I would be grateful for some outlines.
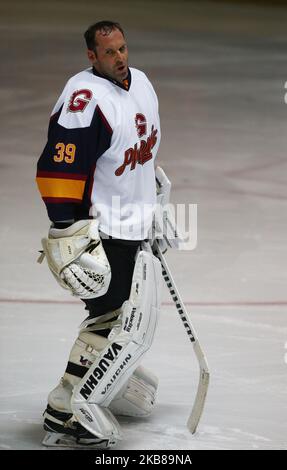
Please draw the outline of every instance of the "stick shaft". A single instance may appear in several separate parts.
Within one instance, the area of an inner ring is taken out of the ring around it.
[[[209,383],[209,370],[207,361],[198,339],[196,332],[190,320],[184,304],[179,293],[164,256],[160,249],[157,241],[155,240],[152,248],[155,256],[160,260],[162,267],[162,274],[183,324],[189,338],[192,343],[195,354],[198,361],[200,371],[199,376],[199,381],[196,395],[192,410],[187,423],[188,429],[193,433],[195,433],[197,427],[204,408],[205,401]]]

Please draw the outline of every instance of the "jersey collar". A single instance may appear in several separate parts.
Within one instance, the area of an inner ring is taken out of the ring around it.
[[[128,75],[126,79],[125,79],[123,83],[121,83],[105,75],[100,74],[95,68],[94,66],[92,69],[92,71],[94,75],[107,80],[118,86],[126,91],[129,91],[131,84],[131,73],[129,67],[128,70]]]

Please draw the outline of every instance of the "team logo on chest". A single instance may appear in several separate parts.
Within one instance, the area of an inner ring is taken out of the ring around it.
[[[92,97],[92,91],[88,89],[82,89],[76,91],[72,94],[67,108],[67,112],[83,112],[86,107],[90,101]]]
[[[116,170],[114,175],[118,176],[122,175],[126,168],[130,166],[130,170],[134,170],[137,164],[144,164],[151,159],[153,155],[151,151],[155,145],[157,141],[157,136],[158,130],[154,128],[154,125],[152,125],[150,135],[145,139],[147,140],[141,139],[140,144],[136,143],[133,148],[127,149],[124,154],[124,160],[122,164]],[[147,134],[147,122],[145,117],[142,113],[137,113],[135,117],[135,121],[138,137],[140,138]]]
[[[147,126],[146,119],[144,115],[140,113],[137,113],[135,119],[135,123],[137,131],[138,137],[140,138],[145,135],[146,135],[147,131]]]

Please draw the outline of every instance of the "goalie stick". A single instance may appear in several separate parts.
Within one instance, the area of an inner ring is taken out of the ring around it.
[[[160,260],[162,268],[162,274],[178,312],[190,340],[192,342],[195,354],[198,361],[200,372],[199,377],[199,381],[196,395],[192,410],[187,422],[187,426],[190,432],[194,434],[196,430],[203,411],[204,406],[209,383],[209,369],[205,355],[201,347],[195,330],[188,316],[186,309],[175,284],[164,256],[161,250],[157,240],[154,240],[152,247],[153,254]]]

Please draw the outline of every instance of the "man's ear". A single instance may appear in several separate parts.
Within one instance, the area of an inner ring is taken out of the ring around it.
[[[87,51],[87,55],[90,62],[93,63],[97,60],[97,56],[96,56],[95,52],[89,49]]]

